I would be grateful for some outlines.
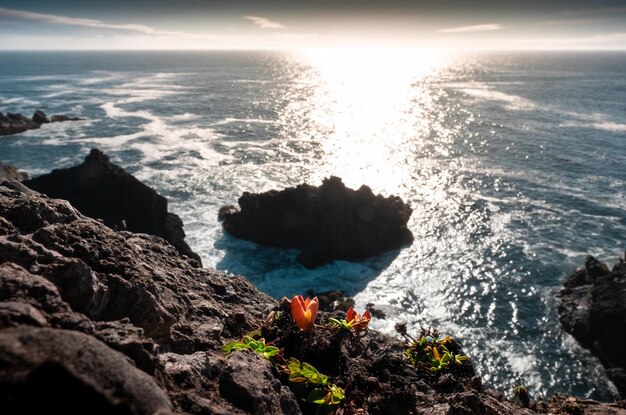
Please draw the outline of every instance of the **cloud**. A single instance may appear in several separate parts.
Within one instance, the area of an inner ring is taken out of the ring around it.
[[[476,32],[495,31],[500,30],[504,27],[500,24],[483,24],[481,25],[477,25],[449,28],[438,30],[438,33],[461,33]]]
[[[597,18],[589,18],[585,19],[555,19],[539,21],[534,23],[536,25],[559,25],[576,24],[576,25],[597,23],[605,21],[605,19]]]
[[[243,18],[250,21],[254,24],[258,26],[262,29],[271,29],[269,30],[285,29],[286,27],[279,23],[272,21],[266,17],[254,16],[244,16]]]
[[[563,15],[576,16],[587,16],[596,15],[615,14],[619,14],[626,13],[626,7],[614,7],[612,8],[603,8],[589,9],[569,10],[562,13]]]
[[[0,17],[7,17],[25,20],[29,20],[38,21],[51,24],[97,28],[106,29],[127,31],[151,35],[178,36],[187,36],[188,34],[181,32],[161,31],[148,26],[136,24],[111,24],[105,23],[99,20],[82,18],[78,18],[49,14],[45,14],[21,10],[9,9],[0,7]]]

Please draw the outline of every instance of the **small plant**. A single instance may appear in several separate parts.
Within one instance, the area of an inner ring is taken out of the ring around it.
[[[344,390],[340,387],[334,384],[328,382],[328,376],[321,373],[313,366],[305,362],[301,362],[295,358],[291,358],[287,367],[289,374],[289,381],[293,383],[301,383],[306,384],[312,388],[309,392],[306,398],[307,402],[323,406],[328,406],[337,405],[345,398]]]
[[[404,352],[408,362],[414,366],[421,367],[432,372],[438,372],[449,369],[455,365],[461,365],[470,358],[461,354],[456,354],[447,347],[454,341],[451,336],[439,336],[438,332],[423,329],[418,339],[415,339],[406,332],[406,326],[399,323],[396,327],[396,331],[405,337]]]
[[[294,358],[291,358],[288,365],[289,375],[289,381],[295,383],[306,382],[313,385],[319,385],[323,386],[327,384],[328,377],[326,375],[322,374],[314,367],[308,363],[300,361]]]
[[[236,350],[247,349],[251,349],[269,361],[274,357],[280,353],[280,351],[277,347],[266,344],[264,338],[254,339],[254,334],[244,336],[241,341],[229,342],[222,347],[222,351],[227,355]]]
[[[341,319],[329,318],[329,323],[333,326],[343,329],[351,331],[353,330],[357,333],[361,332],[366,330],[369,323],[371,319],[371,313],[367,309],[362,316],[355,312],[351,306],[346,313],[346,319]]]
[[[301,295],[295,295],[291,301],[291,314],[297,326],[306,333],[310,332],[313,329],[315,320],[317,316],[319,304],[316,296],[312,300],[307,297],[305,301]]]

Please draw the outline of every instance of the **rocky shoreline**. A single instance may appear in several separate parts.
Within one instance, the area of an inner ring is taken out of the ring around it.
[[[0,181],[0,405],[10,413],[23,413],[33,408],[33,397],[43,397],[50,411],[88,412],[98,407],[98,413],[285,414],[314,413],[310,405],[297,398],[297,390],[265,359],[251,350],[237,350],[226,357],[221,348],[226,342],[239,340],[248,332],[262,328],[266,337],[281,345],[284,354],[308,361],[327,372],[345,391],[345,399],[337,410],[338,414],[522,414],[544,413],[565,414],[626,414],[623,403],[612,404],[558,396],[547,402],[508,401],[500,393],[486,390],[470,365],[465,370],[430,374],[405,362],[402,343],[372,330],[357,336],[321,328],[310,334],[301,333],[284,311],[281,317],[267,320],[268,313],[285,310],[280,303],[260,292],[244,278],[195,267],[164,240],[155,236],[112,229],[99,221],[85,217],[64,200],[47,198],[12,179]],[[344,314],[319,312],[319,324]]]
[[[258,291],[246,278],[200,268],[199,257],[185,244],[181,220],[174,221],[178,231],[165,231],[170,216],[165,198],[114,164],[102,152],[93,149],[83,164],[19,183],[25,177],[13,167],[2,165],[9,179],[0,178],[0,405],[7,414],[34,412],[42,397],[52,411],[138,414],[173,413],[204,414],[476,414],[603,414],[626,415],[626,402],[606,403],[558,395],[545,402],[532,400],[526,387],[517,388],[514,399],[484,387],[471,362],[453,369],[430,372],[407,363],[407,344],[372,330],[360,332],[331,329],[330,320],[340,321],[355,303],[341,292],[321,293],[317,329],[305,334],[295,325],[284,300],[280,302]],[[622,351],[626,349],[626,266],[623,258],[613,269],[589,256],[584,267],[567,277],[559,297],[559,316],[565,329],[600,358],[612,380],[624,396],[625,368]],[[294,358],[311,363],[336,383],[345,394],[337,406],[318,407],[302,398],[301,387],[290,382],[282,366],[247,348],[226,355],[221,348],[229,342],[238,342],[251,331],[279,348],[281,359]],[[386,202],[364,190],[352,191],[334,178],[325,186],[341,190],[348,198],[357,192],[367,194],[371,203]],[[463,353],[458,343],[451,343],[455,353]],[[370,308],[374,318],[385,318],[374,309]],[[305,194],[313,195],[313,187],[304,187]]]
[[[10,113],[4,114],[0,111],[0,136],[18,134],[30,130],[39,128],[44,124],[59,122],[84,120],[82,118],[65,115],[52,115],[49,119],[43,111],[37,110],[30,119],[22,114]]]

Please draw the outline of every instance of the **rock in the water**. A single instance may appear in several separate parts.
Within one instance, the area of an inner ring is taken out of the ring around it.
[[[18,171],[16,167],[9,165],[0,162],[0,179],[14,179],[20,181],[24,181],[29,179],[28,173],[22,171]]]
[[[32,121],[39,124],[50,123],[50,120],[44,112],[40,110],[37,110],[32,117]]]
[[[5,116],[1,111],[0,114],[0,136],[7,135],[17,134],[28,130],[40,128],[42,124],[54,122],[83,120],[82,118],[76,117],[72,117],[65,115],[54,115],[48,119],[47,115],[42,111],[38,109],[30,119],[20,114],[7,113]]]
[[[564,329],[571,334],[585,347],[589,349],[598,356],[605,367],[610,378],[615,384],[622,395],[626,397],[626,334],[626,263],[623,258],[610,272],[606,264],[600,262],[590,255],[585,262],[585,269],[579,269],[568,276],[563,283],[563,287],[559,295],[559,316]]]
[[[303,184],[294,188],[257,194],[245,192],[239,199],[240,210],[228,205],[220,210],[220,219],[225,230],[237,237],[266,245],[284,248],[296,248],[302,250],[297,261],[308,267],[313,268],[337,259],[357,261],[412,243],[413,237],[406,225],[413,210],[398,197],[392,196],[386,198],[381,195],[374,195],[369,187],[363,186],[356,191],[345,187],[340,178],[330,177],[318,187]]]
[[[37,123],[30,119],[20,114],[7,113],[5,116],[1,111],[0,114],[0,135],[8,135],[20,133],[28,130],[33,129],[39,128],[41,124]]]
[[[49,118],[51,122],[56,122],[75,121],[80,121],[85,119],[78,117],[73,117],[65,115],[53,115]]]
[[[68,169],[60,169],[25,182],[27,186],[51,197],[67,200],[82,213],[88,216],[104,220],[105,224],[110,227],[120,227],[133,232],[150,234],[164,238],[174,246],[180,254],[195,260],[201,266],[200,257],[186,244],[182,220],[175,214],[168,212],[166,199],[115,164],[111,163],[106,155],[97,149],[93,149],[82,164]]]

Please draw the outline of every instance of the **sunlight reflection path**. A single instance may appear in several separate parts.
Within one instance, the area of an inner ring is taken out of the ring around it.
[[[363,184],[369,185],[376,192],[407,196],[406,184],[410,182],[411,172],[407,167],[414,164],[415,147],[419,146],[423,134],[428,133],[427,118],[415,112],[415,108],[422,108],[426,111],[431,98],[428,89],[418,86],[420,82],[442,64],[442,57],[439,53],[410,50],[383,51],[361,50],[326,50],[306,53],[303,58],[313,69],[305,75],[310,78],[306,80],[314,85],[308,107],[314,109],[311,115],[315,122],[328,132],[322,143],[322,155],[317,169],[312,173],[311,182],[318,183],[325,177],[332,175],[340,176],[348,186],[357,188]]]

